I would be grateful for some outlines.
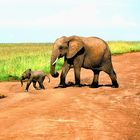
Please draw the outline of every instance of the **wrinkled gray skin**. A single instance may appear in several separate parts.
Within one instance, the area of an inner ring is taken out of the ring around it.
[[[63,37],[57,39],[54,43],[53,51],[52,52],[50,68],[50,72],[53,77],[58,77],[59,75],[59,73],[55,71],[55,67],[56,63],[59,58],[64,57],[64,64],[60,78],[60,82],[59,87],[64,87],[66,86],[65,81],[66,76],[70,68],[73,66],[74,70],[75,78],[75,84],[76,86],[80,86],[80,75],[81,67],[92,70],[94,74],[93,83],[92,81],[91,87],[95,88],[98,87],[98,80],[100,71],[104,71],[105,72],[110,76],[112,83],[112,87],[118,88],[119,86],[117,80],[116,74],[113,68],[111,57],[111,53],[109,49],[108,44],[103,40],[99,38],[95,37],[85,37],[73,36],[67,37],[63,36]]]
[[[33,71],[30,69],[29,69],[27,70],[22,74],[21,78],[20,82],[21,80],[21,86],[23,86],[23,82],[26,78],[27,79],[27,83],[25,91],[28,91],[30,85],[33,81],[33,87],[36,89],[45,89],[44,84],[43,86],[43,82],[45,78],[46,75],[48,78],[50,83],[50,80],[48,76],[42,71]],[[36,87],[36,82],[38,82],[39,86],[39,88]]]

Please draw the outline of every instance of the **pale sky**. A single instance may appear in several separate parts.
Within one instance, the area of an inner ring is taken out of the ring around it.
[[[140,40],[140,0],[0,0],[0,43],[33,42],[54,42],[56,38],[64,35],[67,36],[73,35],[88,36],[96,36],[108,41],[109,40]]]

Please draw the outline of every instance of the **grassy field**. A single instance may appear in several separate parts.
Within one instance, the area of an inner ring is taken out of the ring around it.
[[[140,42],[135,42],[131,41],[131,42],[117,41],[112,41],[108,42],[111,52],[113,55],[117,54],[121,54],[131,52],[136,52],[140,51]]]
[[[0,81],[9,80],[19,79],[20,75],[27,69],[30,68],[34,70],[43,70],[47,73],[49,73],[50,62],[50,58],[52,49],[52,44],[46,43],[32,43],[26,44],[22,43],[24,44],[0,44]],[[112,41],[107,43],[109,44],[112,54],[120,54],[129,52],[133,52],[140,51],[140,42],[124,42],[118,41],[120,42],[114,42]],[[58,71],[62,66],[63,64],[63,59],[60,59],[56,67]]]
[[[49,73],[50,57],[52,49],[52,44],[38,43],[40,44],[35,43],[29,44],[0,44],[0,81],[7,80],[19,79],[20,75],[27,69],[30,68],[34,70],[43,70],[47,73]],[[61,65],[63,60],[61,59],[57,65],[57,69],[59,69],[60,65]]]

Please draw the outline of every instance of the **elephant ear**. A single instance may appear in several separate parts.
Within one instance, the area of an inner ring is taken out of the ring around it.
[[[66,58],[67,57],[69,59],[74,57],[80,50],[84,48],[84,43],[81,41],[77,40],[73,40],[69,42],[69,46],[67,54]]]

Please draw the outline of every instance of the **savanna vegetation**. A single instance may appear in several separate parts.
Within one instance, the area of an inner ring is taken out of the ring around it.
[[[26,43],[22,43],[20,44],[0,44],[0,81],[8,80],[12,80],[19,79],[20,75],[27,69],[30,68],[33,70],[43,70],[47,73],[49,73],[50,62],[50,58],[52,49],[52,44],[50,43],[30,43],[24,44]],[[140,42],[129,42],[117,41],[119,42],[110,41],[108,43],[110,47],[112,54],[120,54],[129,52],[133,52],[140,51]],[[58,71],[62,66],[63,64],[63,59],[60,59],[56,67]]]
[[[140,42],[139,41],[135,42],[137,41],[133,42],[135,41],[109,41],[108,43],[112,54],[115,55],[116,54],[120,54],[132,52],[136,52],[140,51]]]

